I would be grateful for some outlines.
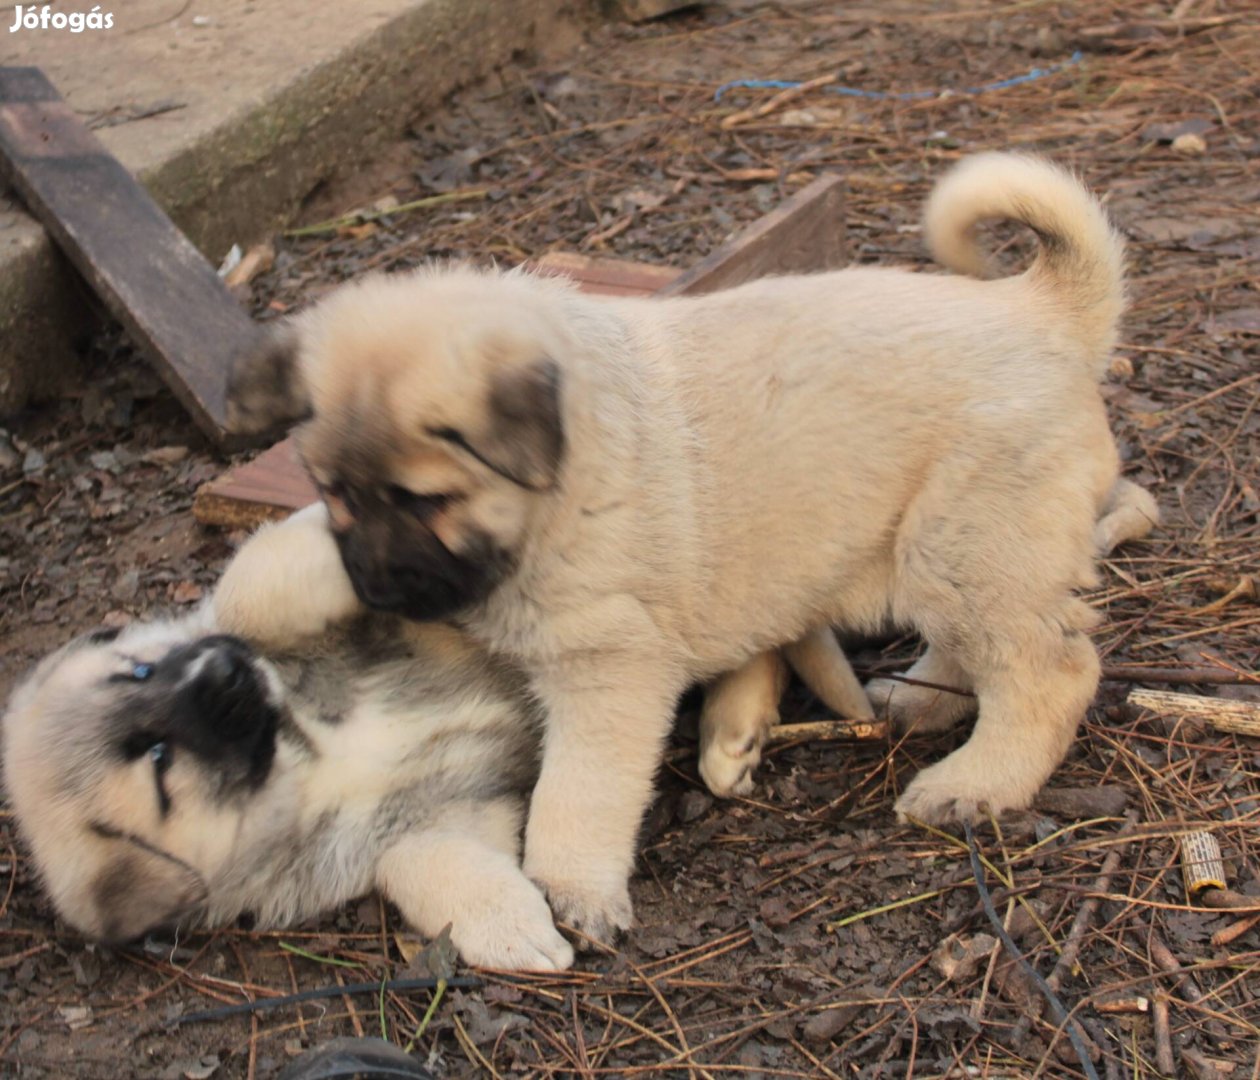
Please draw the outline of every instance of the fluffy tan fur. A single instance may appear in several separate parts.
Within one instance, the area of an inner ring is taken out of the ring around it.
[[[939,184],[929,205],[927,235],[942,262],[971,276],[983,265],[972,234],[981,217],[1006,216],[1035,228],[1043,250],[1027,273],[997,281],[866,268],[765,280],[697,299],[599,299],[524,273],[436,270],[358,281],[321,302],[289,331],[312,420],[298,436],[314,475],[332,494],[351,489],[357,502],[338,522],[339,541],[350,551],[385,519],[370,507],[398,488],[443,498],[415,540],[471,559],[491,541],[508,570],[468,588],[459,617],[476,638],[524,665],[547,714],[544,762],[527,821],[525,871],[544,886],[559,917],[599,937],[629,923],[634,841],[679,691],[832,624],[866,630],[893,622],[918,629],[930,645],[918,671],[976,691],[980,718],[968,744],[918,775],[898,801],[899,813],[937,821],[1025,806],[1061,759],[1096,688],[1099,661],[1087,635],[1095,617],[1074,592],[1094,581],[1094,527],[1116,488],[1117,457],[1097,386],[1123,304],[1122,247],[1093,198],[1069,174],[1037,159],[990,154],[966,161]],[[399,571],[363,555],[351,571],[361,596],[421,588],[427,556]],[[875,688],[901,718],[919,704]]]

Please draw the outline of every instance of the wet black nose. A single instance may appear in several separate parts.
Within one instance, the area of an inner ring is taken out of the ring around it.
[[[248,734],[257,724],[259,714],[266,709],[265,689],[252,663],[253,652],[243,640],[227,636],[217,636],[200,641],[196,654],[188,659],[186,670],[191,670],[181,694],[193,717],[220,738],[235,739]]]
[[[214,639],[200,656],[201,666],[197,678],[205,678],[227,690],[238,688],[246,682],[250,675],[250,653],[244,643],[231,638]]]

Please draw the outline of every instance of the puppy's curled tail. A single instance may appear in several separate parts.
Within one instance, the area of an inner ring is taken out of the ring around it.
[[[977,244],[976,227],[983,220],[1008,219],[1024,223],[1037,234],[1042,251],[1026,275],[1029,281],[1049,298],[1077,328],[1092,360],[1101,368],[1114,342],[1125,299],[1123,275],[1124,244],[1093,195],[1070,173],[1041,158],[1003,153],[985,153],[965,159],[938,182],[926,205],[924,229],[929,247],[936,260],[954,272],[986,278],[989,261]]]

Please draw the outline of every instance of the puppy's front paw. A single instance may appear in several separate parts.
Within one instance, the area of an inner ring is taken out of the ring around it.
[[[582,868],[571,858],[558,865],[553,859],[547,867],[543,859],[531,856],[527,848],[524,871],[546,894],[557,922],[575,930],[586,937],[605,944],[612,942],[620,932],[629,929],[633,923],[633,910],[625,875],[612,870],[580,880],[573,872]]]
[[[557,922],[575,930],[584,936],[604,944],[610,944],[622,933],[633,925],[633,909],[628,890],[624,888],[612,895],[598,893],[573,885],[558,884],[545,887]]]
[[[500,892],[486,912],[469,912],[464,919],[456,918],[452,927],[452,941],[466,962],[476,966],[512,970],[535,971],[561,971],[573,966],[574,950],[555,928],[550,909],[541,892],[529,881],[522,879],[518,886]]]
[[[959,749],[940,762],[920,772],[894,805],[898,818],[903,821],[912,818],[935,824],[954,822],[975,822],[986,819],[990,813],[996,817],[1006,811],[1023,809],[1030,805],[1039,785],[1012,773],[999,762],[986,760],[986,755],[969,752],[969,745]]]
[[[749,794],[754,786],[753,773],[760,760],[764,731],[737,743],[732,740],[716,739],[702,747],[699,763],[699,772],[710,792],[719,798]]]

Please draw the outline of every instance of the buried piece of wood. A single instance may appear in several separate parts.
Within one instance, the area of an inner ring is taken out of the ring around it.
[[[843,223],[843,178],[836,173],[820,177],[744,230],[736,237],[659,291],[660,296],[694,295],[730,288],[767,275],[813,272],[839,268],[846,259]]]
[[[258,330],[223,285],[212,267],[121,164],[84,125],[38,68],[0,67],[0,161],[5,175],[27,206],[152,363],[203,432],[218,444],[234,443],[225,428],[225,388],[230,359],[256,339]]]
[[[687,272],[626,261],[564,253],[546,254],[532,265],[540,273],[572,277],[584,291],[609,295],[691,295],[734,286],[770,273],[821,271],[840,267],[845,259],[841,177],[833,175],[819,178]],[[201,486],[194,503],[194,517],[203,524],[244,529],[281,518],[316,500],[316,491],[299,467],[291,441],[285,440],[252,460]]]
[[[678,11],[699,6],[700,0],[614,0],[623,18],[631,22],[645,22]]]
[[[1126,701],[1130,707],[1149,710],[1160,714],[1178,716],[1188,720],[1205,722],[1218,731],[1260,737],[1260,702],[1221,699],[1138,687],[1129,692]]]

